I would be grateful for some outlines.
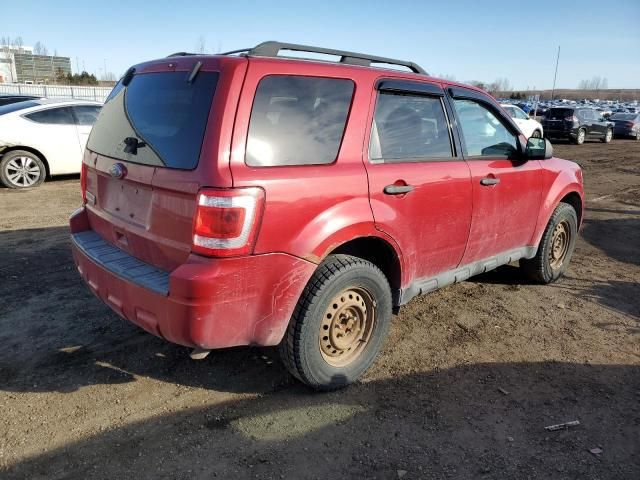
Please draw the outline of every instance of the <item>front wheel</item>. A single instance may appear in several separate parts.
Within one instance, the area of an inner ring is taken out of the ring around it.
[[[611,129],[607,129],[605,136],[600,140],[604,143],[610,143],[613,137],[613,130]]]
[[[541,131],[536,129],[533,133],[532,132],[531,138],[541,138],[542,136]]]
[[[541,240],[535,258],[520,260],[520,265],[526,275],[531,279],[537,282],[547,284],[556,281],[567,269],[575,247],[578,221],[576,212],[570,204],[560,203],[556,208],[549,221]]]
[[[20,189],[34,187],[40,185],[44,180],[46,176],[46,170],[43,161],[36,155],[31,152],[22,150],[15,150],[9,152],[2,156],[0,163],[0,181],[7,187],[15,189]]]
[[[331,255],[320,265],[306,286],[296,307],[288,328],[279,348],[283,363],[294,376],[314,389],[327,391],[344,387],[359,378],[372,364],[379,352],[387,335],[392,311],[391,291],[386,277],[375,265],[363,259],[346,255]]]

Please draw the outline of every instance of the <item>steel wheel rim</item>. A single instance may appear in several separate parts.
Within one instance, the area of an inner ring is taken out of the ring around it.
[[[533,132],[532,137],[535,138],[541,138],[540,132],[536,130],[536,131]]]
[[[5,176],[13,185],[21,187],[28,187],[33,185],[40,179],[41,173],[39,166],[33,158],[25,156],[21,156],[13,158],[6,163],[4,170]]]
[[[349,364],[362,354],[371,338],[376,319],[375,302],[370,292],[360,287],[354,287],[343,290],[332,299],[324,313],[319,332],[319,345],[322,356],[327,363],[335,367],[343,367]]]
[[[608,130],[606,136],[606,140],[609,141],[612,139],[612,131],[610,130]]]
[[[550,267],[555,270],[559,269],[563,264],[568,251],[571,238],[571,230],[568,221],[561,221],[554,229],[551,240],[551,246],[549,254]]]
[[[580,130],[578,134],[578,141],[579,143],[583,143],[585,138],[585,132],[582,130]]]

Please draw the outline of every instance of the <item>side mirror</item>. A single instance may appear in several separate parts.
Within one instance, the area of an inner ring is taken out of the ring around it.
[[[525,150],[525,155],[527,159],[536,160],[550,159],[553,155],[553,147],[549,140],[545,138],[536,138],[532,137],[528,139]]]

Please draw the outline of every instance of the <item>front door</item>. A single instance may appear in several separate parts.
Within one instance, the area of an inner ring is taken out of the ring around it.
[[[541,200],[542,182],[540,161],[523,160],[518,151],[518,133],[489,98],[484,101],[481,95],[474,92],[465,97],[464,89],[458,88],[453,103],[463,139],[465,154],[471,173],[473,196],[473,212],[469,238],[462,264],[468,264],[485,259],[529,245],[533,236]]]
[[[374,113],[371,123],[370,142],[364,160],[368,174],[371,206],[377,228],[395,239],[405,260],[408,282],[431,277],[456,267],[463,256],[471,220],[471,186],[469,168],[456,148],[445,107],[443,89],[435,84],[389,80],[378,81]]]

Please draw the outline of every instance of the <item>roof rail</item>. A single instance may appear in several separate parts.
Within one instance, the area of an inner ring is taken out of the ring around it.
[[[187,56],[196,55],[195,53],[183,52],[177,52],[167,56],[166,58],[183,56]]]
[[[338,56],[340,57],[340,63],[365,66],[371,66],[372,63],[404,66],[408,68],[415,73],[424,74],[428,74],[425,70],[417,64],[413,62],[347,51],[339,50],[273,41],[267,41],[249,49],[241,49],[223,53],[225,55],[240,53],[247,53],[248,55],[270,57],[277,57],[281,50],[324,54]]]

